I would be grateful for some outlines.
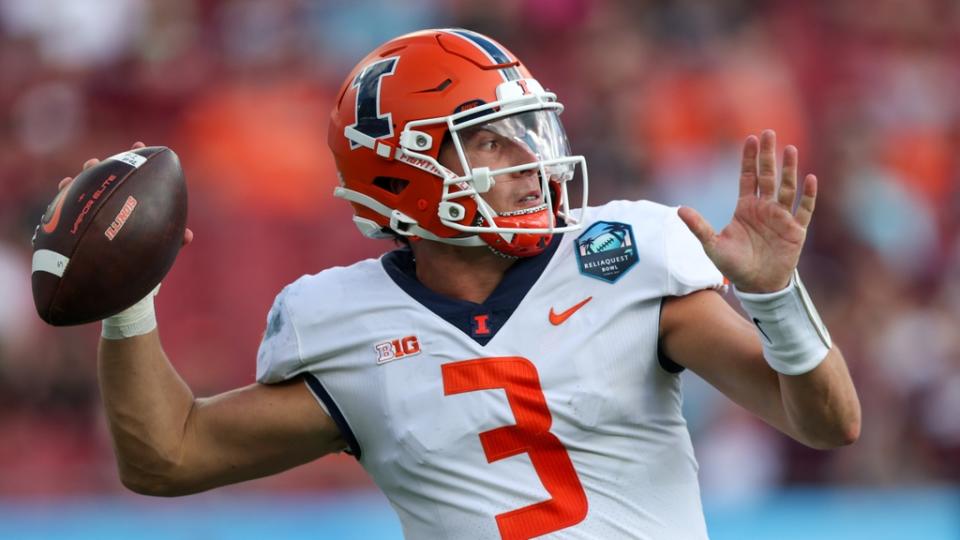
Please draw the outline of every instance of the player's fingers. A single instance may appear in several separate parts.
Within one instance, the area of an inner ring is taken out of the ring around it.
[[[64,177],[58,184],[58,191],[62,191],[66,186],[68,186],[73,179],[72,177]]]
[[[94,166],[100,162],[100,160],[96,158],[92,158],[85,161],[82,167],[82,170],[86,170]]]
[[[761,132],[758,165],[758,179],[759,197],[773,200],[776,188],[776,157],[775,153],[776,143],[776,136],[773,130],[768,129]]]
[[[146,147],[145,146],[145,144],[141,141],[137,141],[132,145],[132,149],[137,149]]]
[[[715,232],[709,223],[695,210],[689,207],[681,207],[678,211],[678,215],[683,222],[698,239],[708,253],[715,240]]]
[[[780,187],[778,195],[778,202],[792,212],[797,188],[798,149],[790,144],[784,151],[783,166]]]
[[[194,234],[192,230],[186,227],[183,238],[182,245],[184,247],[188,245],[192,242],[194,238]]]
[[[751,196],[755,196],[757,191],[757,170],[758,140],[754,135],[749,135],[743,145],[739,192],[739,197]]]
[[[803,190],[797,210],[796,215],[796,220],[802,227],[807,228],[811,220],[815,205],[817,193],[817,180],[816,176],[812,174],[807,174],[803,183]]]

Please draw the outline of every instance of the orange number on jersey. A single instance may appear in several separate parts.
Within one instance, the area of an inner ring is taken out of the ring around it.
[[[506,540],[524,540],[568,527],[578,523],[586,517],[588,506],[586,496],[566,449],[555,435],[549,432],[552,421],[540,383],[536,368],[529,360],[519,357],[498,357],[477,359],[446,364],[442,368],[445,395],[492,389],[504,389],[516,421],[515,425],[505,426],[480,433],[479,437],[488,461],[492,462],[526,452],[551,499],[497,515],[496,519],[502,538]]]

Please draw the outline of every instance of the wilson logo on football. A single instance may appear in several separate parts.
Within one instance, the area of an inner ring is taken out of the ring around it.
[[[401,338],[379,343],[374,346],[377,353],[377,364],[382,364],[402,358],[419,354],[421,350],[418,339],[415,335],[412,335]]]

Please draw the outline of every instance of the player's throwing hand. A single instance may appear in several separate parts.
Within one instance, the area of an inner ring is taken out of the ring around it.
[[[744,143],[737,205],[731,222],[718,234],[698,212],[688,207],[681,207],[678,215],[701,242],[707,255],[738,290],[745,292],[771,292],[786,288],[797,265],[814,208],[817,191],[817,179],[812,173],[805,176],[797,210],[793,211],[798,189],[797,177],[798,151],[792,144],[784,149],[784,160],[779,187],[776,176],[776,133],[772,130],[764,130],[759,139],[751,134]]]

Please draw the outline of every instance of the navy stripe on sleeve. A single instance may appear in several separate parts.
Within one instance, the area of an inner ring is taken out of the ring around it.
[[[323,386],[316,376],[309,372],[304,374],[307,385],[314,394],[326,407],[331,417],[348,443],[347,453],[353,455],[358,461],[361,457],[361,449],[355,436],[342,413],[330,395]]]

